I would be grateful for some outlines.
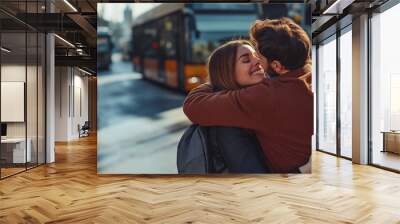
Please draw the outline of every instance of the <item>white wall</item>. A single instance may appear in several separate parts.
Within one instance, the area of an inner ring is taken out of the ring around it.
[[[2,65],[1,68],[1,81],[18,81],[25,82],[25,76],[26,72],[25,69],[25,64],[23,65],[13,64],[15,65]],[[25,126],[26,126],[24,122],[7,122],[7,137],[25,137]],[[6,108],[1,108],[1,110],[6,110]]]
[[[26,107],[25,104],[25,99],[23,103],[24,105],[20,108],[23,118],[26,111],[26,121],[24,117],[22,122],[5,122],[7,125],[7,137],[12,138],[24,138],[26,135],[32,145],[28,146],[31,148],[32,161],[36,163],[36,158],[39,158],[39,163],[44,163],[44,153],[45,148],[44,135],[45,134],[44,127],[45,126],[44,113],[44,86],[43,80],[44,76],[41,65],[38,67],[30,65],[12,63],[14,64],[3,64],[1,67],[1,82],[24,82],[26,87]],[[11,107],[1,107],[2,112],[16,113],[16,112],[6,110],[12,110]],[[2,98],[8,98],[7,95],[2,95]],[[3,89],[2,92],[4,94]]]
[[[56,67],[55,70],[55,141],[68,141],[68,121],[69,112],[68,110],[69,106],[68,99],[69,101],[68,91],[70,80],[69,73],[69,69],[66,67]]]
[[[75,105],[79,105],[80,103],[81,108],[80,107],[81,111],[78,111],[79,107],[74,107],[75,111],[74,116],[75,114],[75,119],[73,119],[73,130],[72,135],[76,138],[80,137],[79,136],[78,129],[78,123],[81,127],[85,122],[86,121],[88,121],[88,104],[89,106],[88,99],[88,77],[83,75],[85,74],[76,69],[75,68],[74,72],[75,76],[74,74],[75,82],[74,80],[75,92],[75,97],[74,95],[75,101]],[[77,90],[80,90],[80,98],[77,97],[79,93],[78,94]],[[77,102],[78,99],[81,103]]]
[[[3,82],[12,81],[25,82],[26,68],[24,63],[24,65],[20,65],[16,64],[10,65],[3,64],[1,67],[1,81]],[[7,136],[10,137],[24,137],[25,135],[25,123],[23,122],[7,122]],[[1,110],[7,110],[7,108],[1,108]],[[6,96],[1,96],[4,97]]]
[[[5,64],[1,66],[1,81],[4,82],[11,81],[26,82],[25,78],[26,74],[26,68],[24,63],[24,65],[14,64]],[[25,137],[25,130],[26,122],[7,122],[7,136],[10,137]],[[28,88],[27,96],[30,97],[35,97],[36,99],[36,90],[35,88],[33,92],[28,91],[33,89]],[[36,68],[32,66],[28,66],[27,69],[29,75],[33,69],[37,69]],[[29,115],[33,115],[29,113],[28,114],[28,120],[29,122],[33,120],[33,118]],[[1,108],[1,110],[7,110],[7,108]],[[31,102],[32,100],[27,99],[28,102]],[[32,125],[28,125],[28,128],[33,126]],[[36,85],[36,82],[33,84]],[[1,97],[5,97],[7,96],[3,96]]]
[[[56,67],[56,89],[55,100],[56,132],[55,141],[67,141],[79,138],[78,128],[78,124],[82,126],[88,119],[88,78],[81,72],[75,68],[69,67]]]
[[[25,73],[26,75],[25,68],[26,70],[25,65],[26,64],[22,65],[15,64],[11,65],[4,65],[4,63],[1,67],[2,82],[3,81],[20,81],[25,82]]]

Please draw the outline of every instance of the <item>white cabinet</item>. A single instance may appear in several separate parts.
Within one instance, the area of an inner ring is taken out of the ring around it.
[[[31,162],[32,160],[32,155],[31,150],[32,146],[32,142],[30,138],[27,139],[27,149],[25,152],[25,138],[9,138],[7,139],[2,139],[1,142],[2,145],[7,147],[7,148],[11,147],[11,150],[9,150],[12,154],[12,163],[20,163]]]

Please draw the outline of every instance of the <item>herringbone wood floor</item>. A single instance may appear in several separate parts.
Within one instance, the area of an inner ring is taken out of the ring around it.
[[[352,165],[350,161],[336,158],[316,151],[313,156],[313,173],[309,175],[267,175],[213,176],[207,177],[193,176],[189,177],[167,176],[97,176],[96,171],[96,140],[94,136],[73,142],[56,145],[56,163],[40,167],[7,179],[0,181],[0,223],[174,223],[383,223],[400,223],[400,175],[368,166]]]

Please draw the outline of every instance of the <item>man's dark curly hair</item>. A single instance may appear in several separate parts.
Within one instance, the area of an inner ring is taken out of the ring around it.
[[[250,38],[261,54],[270,62],[277,60],[289,70],[293,70],[304,66],[309,59],[311,54],[311,42],[306,32],[298,25],[288,18],[280,18],[282,19],[264,20],[258,20],[251,26],[250,33]]]

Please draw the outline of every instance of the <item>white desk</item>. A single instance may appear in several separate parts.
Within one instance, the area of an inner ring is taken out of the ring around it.
[[[30,138],[27,138],[27,142],[28,142],[27,146],[27,150],[25,152],[25,138],[4,138],[6,139],[1,139],[1,143],[2,145],[6,145],[7,147],[10,145],[15,145],[12,149],[12,163],[20,163],[31,162],[31,145],[32,143]],[[7,150],[5,150],[4,151],[2,147],[2,152]],[[24,160],[27,158],[27,161]]]

